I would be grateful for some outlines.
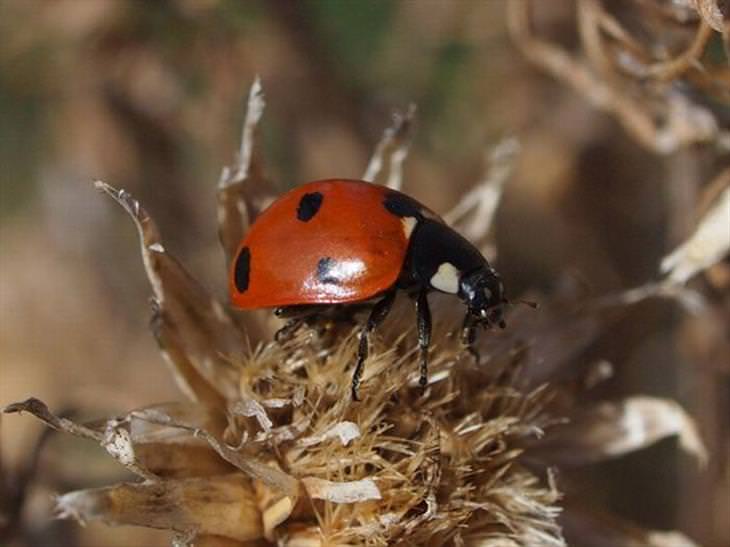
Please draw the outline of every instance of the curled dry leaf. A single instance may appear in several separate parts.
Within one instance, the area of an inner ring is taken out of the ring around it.
[[[273,424],[269,418],[263,406],[255,399],[243,398],[234,403],[231,407],[230,412],[234,415],[238,415],[246,417],[254,417],[257,421],[263,431],[270,432]]]
[[[216,477],[179,479],[137,484],[125,483],[110,487],[72,492],[56,498],[56,513],[61,518],[73,518],[81,522],[100,520],[111,525],[135,525],[176,531],[182,533],[214,534],[241,541],[261,538],[263,532],[253,489],[249,481],[242,474],[230,474]]]
[[[709,457],[700,437],[695,423],[679,404],[670,400],[637,395],[618,402],[602,402],[571,416],[565,425],[554,428],[551,434],[533,443],[537,456],[557,465],[583,465],[617,457],[641,449],[669,436],[678,436],[682,448],[696,458],[703,466]]]
[[[230,360],[243,352],[242,334],[226,311],[164,248],[157,227],[149,215],[131,195],[123,190],[118,190],[103,182],[97,180],[96,187],[112,197],[127,211],[137,226],[141,242],[143,260],[154,294],[157,307],[153,323],[155,333],[164,351],[179,372],[178,379],[187,385],[186,392],[198,399],[212,403],[211,387],[217,391],[221,399],[232,399],[236,396],[238,375]],[[190,365],[194,368],[200,378],[193,374]],[[223,359],[223,355],[228,356],[229,360]]]
[[[157,477],[141,464],[135,453],[130,433],[127,428],[128,424],[115,419],[110,420],[105,423],[103,429],[95,429],[75,423],[71,420],[52,414],[45,403],[35,398],[30,398],[25,401],[11,404],[2,409],[4,413],[28,412],[54,429],[59,431],[95,441],[103,448],[116,460],[130,471],[146,480],[156,481]]]
[[[330,501],[334,503],[351,503],[383,499],[375,482],[370,479],[363,479],[355,481],[343,482],[335,482],[314,477],[306,477],[301,479],[303,485],[308,495],[314,499],[321,499]]]
[[[393,116],[393,124],[385,130],[381,139],[378,143],[362,178],[367,181],[384,185],[396,190],[400,190],[402,183],[402,165],[408,153],[416,111],[416,106],[412,103],[404,113],[396,112]]]

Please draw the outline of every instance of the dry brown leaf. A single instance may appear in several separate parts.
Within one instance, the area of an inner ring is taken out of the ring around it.
[[[253,490],[249,480],[239,473],[215,477],[180,479],[138,484],[125,483],[110,487],[72,492],[59,497],[56,502],[56,513],[61,518],[73,518],[81,522],[99,520],[112,525],[133,525],[172,530],[182,533],[212,534],[242,541],[256,539],[262,537],[261,517],[257,507]]]
[[[536,451],[534,455],[557,465],[583,465],[617,457],[641,449],[669,436],[678,436],[681,447],[696,458],[702,466],[706,463],[708,455],[694,421],[679,404],[671,400],[644,396],[635,396],[616,402],[604,402],[596,404],[591,408],[585,409],[570,417],[565,425],[554,427],[549,435],[532,443]]]
[[[124,190],[118,190],[103,182],[97,180],[96,187],[109,195],[124,208],[136,224],[141,241],[143,261],[152,287],[157,308],[153,322],[154,330],[163,349],[180,372],[179,378],[188,386],[187,394],[193,393],[196,398],[211,398],[210,387],[214,388],[224,399],[233,399],[237,393],[238,373],[230,361],[243,353],[243,335],[222,305],[191,277],[178,261],[165,250],[155,223],[135,199]],[[198,380],[189,369],[190,364],[205,381]]]
[[[139,460],[135,452],[132,442],[132,437],[127,424],[123,421],[114,419],[107,421],[102,429],[93,429],[76,423],[66,418],[58,417],[51,413],[45,403],[34,397],[21,402],[10,404],[3,409],[3,413],[9,413],[28,412],[54,429],[77,436],[95,441],[111,455],[117,461],[132,472],[146,480],[153,481],[159,479],[145,467]]]

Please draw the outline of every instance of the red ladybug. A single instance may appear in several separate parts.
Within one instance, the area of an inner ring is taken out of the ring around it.
[[[372,302],[371,314],[362,329],[352,384],[352,396],[356,400],[364,362],[368,354],[369,335],[390,311],[397,290],[402,289],[415,298],[420,352],[421,385],[426,386],[428,350],[431,336],[431,318],[427,298],[428,292],[434,290],[459,296],[467,308],[462,330],[462,340],[471,352],[477,326],[503,325],[502,309],[506,301],[501,280],[478,249],[422,204],[405,194],[364,181],[332,179],[313,182],[299,186],[280,197],[259,216],[241,243],[230,268],[229,289],[234,306],[244,309],[275,307],[278,315],[301,318],[315,315],[337,306]]]

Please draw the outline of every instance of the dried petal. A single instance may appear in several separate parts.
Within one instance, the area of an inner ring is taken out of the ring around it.
[[[402,185],[402,165],[408,154],[416,110],[415,104],[411,104],[405,113],[394,112],[392,125],[386,129],[376,147],[363,176],[363,180],[387,186],[398,191]]]
[[[330,501],[334,503],[352,503],[371,500],[378,500],[382,498],[379,490],[375,483],[370,479],[364,479],[355,481],[343,482],[335,482],[314,477],[305,477],[301,481],[310,497],[316,499],[321,499]]]
[[[211,398],[210,387],[215,388],[222,398],[233,399],[237,393],[237,371],[230,363],[230,358],[242,354],[242,335],[224,308],[201,286],[189,275],[176,259],[166,252],[161,242],[158,229],[149,215],[131,195],[123,190],[118,190],[98,180],[95,186],[114,198],[131,216],[138,228],[142,247],[142,256],[158,308],[153,321],[154,331],[163,349],[180,372],[191,393],[197,398]],[[204,382],[191,373],[189,365],[203,378]]]
[[[216,477],[170,480],[140,484],[124,483],[112,487],[72,492],[59,497],[56,503],[56,512],[60,518],[73,518],[81,522],[100,520],[111,525],[135,525],[172,530],[182,533],[213,534],[242,541],[255,539],[262,536],[261,518],[250,482],[239,473]]]
[[[575,414],[566,425],[553,428],[551,434],[535,442],[531,452],[532,456],[541,457],[552,463],[567,465],[582,465],[613,458],[641,449],[669,436],[677,435],[682,448],[695,457],[703,465],[707,459],[707,453],[692,418],[674,401],[644,396],[636,396],[617,402],[604,402]]]
[[[719,195],[715,202],[709,209],[699,223],[693,234],[688,239],[662,260],[660,267],[661,272],[666,275],[667,282],[674,284],[684,284],[697,273],[719,262],[730,250],[730,168],[723,175],[727,180],[728,187]]]
[[[255,417],[261,427],[265,432],[269,432],[271,429],[273,424],[262,405],[257,400],[246,398],[242,398],[234,403],[231,408],[231,413],[234,415],[238,415],[246,417]]]
[[[227,259],[230,263],[236,251],[241,239],[249,225],[261,211],[275,198],[276,194],[270,182],[263,175],[263,162],[259,148],[258,124],[264,112],[265,102],[260,79],[258,76],[254,81],[249,92],[247,113],[243,124],[240,148],[234,165],[223,169],[219,180],[217,193],[219,237]]]
[[[511,175],[520,146],[519,141],[514,136],[500,140],[488,153],[488,170],[483,179],[468,192],[451,211],[444,215],[444,219],[471,240],[476,242],[482,240],[490,231],[497,208],[503,192],[504,185]]]
[[[300,442],[302,446],[312,446],[332,438],[339,437],[340,441],[343,446],[347,446],[352,440],[360,436],[360,431],[356,423],[344,421],[336,424],[322,434],[310,436],[302,439]]]

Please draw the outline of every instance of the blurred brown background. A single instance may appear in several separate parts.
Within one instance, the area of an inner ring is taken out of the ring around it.
[[[230,162],[236,149],[248,88],[258,73],[268,100],[262,127],[269,176],[282,188],[319,177],[361,177],[369,156],[393,110],[418,104],[418,126],[405,171],[404,190],[443,213],[483,174],[486,150],[503,136],[516,135],[523,144],[515,176],[508,183],[497,220],[498,265],[513,295],[531,288],[549,292],[569,283],[596,297],[656,279],[658,261],[692,231],[705,185],[729,159],[713,143],[686,145],[662,156],[636,141],[613,117],[594,108],[582,96],[530,65],[508,36],[504,0],[394,2],[181,0],[147,2],[92,0],[5,0],[0,6],[0,406],[34,394],[59,411],[65,408],[84,418],[104,416],[178,396],[147,328],[149,290],[138,254],[136,235],[127,217],[92,189],[95,177],[131,191],[159,222],[167,246],[206,286],[223,295],[225,270],[216,237],[214,192],[221,166]],[[698,419],[713,459],[702,472],[669,439],[637,454],[589,469],[582,479],[587,501],[604,504],[620,515],[655,528],[680,529],[705,546],[729,545],[730,533],[721,499],[730,489],[727,316],[690,317],[673,302],[651,300],[638,305],[590,350],[591,356],[614,362],[617,375],[599,390],[602,398],[640,392],[676,399]],[[46,545],[164,545],[168,534],[47,522],[51,493],[101,484],[122,473],[95,448],[77,440],[52,436],[43,453],[25,511]],[[675,27],[671,35],[642,27],[648,5],[664,2],[611,2],[612,12],[644,39],[675,51],[692,41],[693,25]],[[579,40],[573,1],[553,0],[535,16],[541,34],[574,51]],[[32,455],[41,428],[29,419],[5,417],[2,422],[2,454],[7,469],[15,468]],[[726,93],[701,98],[725,129],[730,117]],[[719,299],[728,286],[700,280],[700,288]],[[708,44],[706,54],[724,62],[719,34]],[[695,94],[690,82],[676,93]]]

